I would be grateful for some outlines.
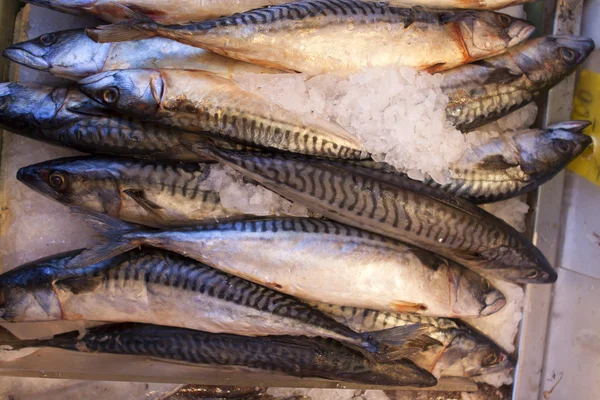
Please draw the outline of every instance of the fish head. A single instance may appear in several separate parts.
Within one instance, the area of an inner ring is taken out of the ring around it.
[[[594,48],[594,41],[589,38],[578,36],[563,35],[559,36],[547,36],[537,39],[511,50],[510,55],[512,59],[519,68],[534,85],[536,90],[553,86],[570,74],[590,55]]]
[[[77,79],[100,72],[108,56],[110,44],[104,44],[96,43],[88,37],[83,29],[77,29],[44,34],[31,40],[11,45],[3,52],[3,56],[15,62],[37,70],[45,71],[57,76]]]
[[[504,14],[490,11],[462,11],[457,13],[456,16],[460,22],[460,30],[466,50],[470,61],[487,57],[500,53],[511,47],[524,41],[533,34],[535,27],[527,21]]]
[[[482,334],[470,329],[454,329],[451,333],[455,336],[440,357],[436,365],[436,370],[439,370],[443,376],[448,376],[471,377],[504,371],[509,371],[515,367],[509,357],[502,349]]]
[[[121,195],[118,185],[118,172],[111,168],[109,159],[105,160],[101,158],[84,156],[80,157],[70,157],[47,161],[21,168],[17,173],[17,179],[31,188],[42,194],[67,206],[77,206],[85,209],[109,214],[114,216],[118,216],[121,204]]]
[[[64,269],[69,260],[82,250],[77,250],[36,260],[8,271],[0,275],[0,321],[15,322],[56,320],[62,318],[62,312],[59,300],[53,288],[53,283],[57,270]]]
[[[557,279],[557,274],[549,262],[538,248],[530,243],[524,242],[520,245],[508,246],[503,245],[483,251],[478,255],[483,257],[486,261],[484,268],[489,268],[488,272],[499,278],[515,283],[536,284],[547,284],[554,283]],[[511,235],[516,235],[514,231]]]
[[[535,177],[552,176],[581,154],[593,141],[591,137],[581,132],[591,123],[587,121],[568,121],[552,125],[542,130],[532,130],[526,131],[522,134],[516,133],[513,139],[515,146],[519,153],[520,160],[519,164],[524,172]]]
[[[23,0],[27,3],[62,12],[70,14],[80,15],[85,14],[85,9],[93,6],[99,0]]]
[[[55,88],[35,85],[10,82],[5,83],[0,83],[0,127],[9,130],[24,134],[32,134],[35,130],[53,120],[56,116],[63,104],[68,94],[68,89]]]
[[[450,281],[452,304],[452,311],[457,315],[470,315],[475,317],[493,314],[503,308],[506,303],[505,297],[498,289],[493,286],[489,280],[475,272],[453,263],[450,263],[448,276]]]
[[[109,71],[91,76],[80,80],[78,84],[82,92],[108,108],[141,117],[152,117],[158,111],[163,97],[164,83],[160,71],[147,69],[131,69],[129,70],[121,70]]]

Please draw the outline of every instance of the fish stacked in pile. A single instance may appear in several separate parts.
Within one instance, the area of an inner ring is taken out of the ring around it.
[[[187,1],[173,9],[161,1],[103,1],[39,0],[42,5],[72,13],[89,13],[114,24],[91,29],[55,32],[7,48],[3,55],[20,64],[81,81],[68,89],[12,83],[0,84],[0,124],[14,133],[96,154],[49,161],[19,169],[18,179],[38,192],[69,206],[104,237],[96,246],[35,261],[0,275],[0,319],[4,321],[93,320],[120,323],[35,341],[4,338],[13,348],[50,346],[79,351],[144,355],[199,364],[231,365],[368,384],[432,386],[441,375],[470,377],[513,368],[510,359],[496,344],[456,318],[485,316],[499,311],[507,301],[485,276],[521,283],[554,283],[557,275],[538,248],[508,225],[474,204],[510,198],[533,190],[556,174],[592,142],[582,131],[588,122],[569,121],[538,129],[508,132],[490,140],[449,168],[449,183],[415,181],[388,165],[374,162],[353,136],[330,121],[298,115],[231,81],[232,73],[352,73],[368,67],[408,67],[444,75],[444,92],[450,97],[446,118],[464,133],[524,106],[574,71],[594,48],[592,40],[573,36],[548,36],[525,42],[534,29],[525,21],[487,10],[449,10],[461,5],[498,8],[506,2],[403,1],[307,0],[290,3],[281,0]],[[221,164],[312,212],[308,218],[291,217],[281,210],[260,219],[222,204],[219,194],[204,184]]]

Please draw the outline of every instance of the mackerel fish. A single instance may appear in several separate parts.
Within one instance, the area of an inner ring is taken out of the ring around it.
[[[195,132],[209,132],[217,138],[236,141],[248,145],[318,156],[336,158],[361,159],[368,157],[368,153],[362,150],[357,140],[337,124],[307,115],[300,115],[284,109],[258,94],[244,90],[234,81],[207,72],[199,71],[144,69],[133,69],[104,72],[85,78],[78,83],[82,92],[109,108],[138,118]]]
[[[434,345],[420,351],[410,354],[409,358],[419,366],[431,372],[437,377],[472,377],[511,370],[514,366],[509,357],[503,350],[489,339],[464,323],[444,318],[427,317],[411,314],[406,314],[387,312],[333,305],[315,302],[311,304],[321,311],[358,332],[388,329],[392,327],[410,326],[415,324],[428,327],[422,330],[423,334],[438,342],[438,346]]]
[[[311,210],[333,220],[396,239],[443,256],[469,268],[517,283],[553,283],[558,276],[544,256],[532,243],[503,221],[462,199],[408,178],[395,180],[393,184],[372,177],[372,169],[362,167],[353,163],[314,159],[291,154],[269,154],[253,152],[240,152],[196,147],[190,143],[191,148],[232,168],[286,198],[304,205]]]
[[[593,40],[585,37],[565,35],[547,36],[529,41],[509,50],[507,53],[444,72],[443,91],[451,98],[446,109],[447,120],[462,131],[468,131],[498,119],[530,103],[541,93],[551,88],[568,76],[587,58],[594,48]]]
[[[195,163],[197,164],[167,163],[122,158],[90,156],[64,158],[47,161],[21,168],[17,173],[17,179],[38,192],[67,206],[76,206],[87,210],[101,212],[123,220],[148,226],[161,227],[193,226],[203,222],[211,222],[247,216],[243,209],[224,205],[215,182],[223,178],[224,173],[218,164]],[[273,205],[268,212],[272,215],[289,215],[286,208]],[[233,185],[243,185],[234,181]]]
[[[44,34],[31,40],[11,45],[3,51],[3,56],[15,62],[37,70],[48,72],[56,76],[77,80],[98,73],[109,70],[139,68],[170,68],[194,70],[204,70],[230,78],[241,73],[276,73],[280,71],[232,59],[195,47],[185,45],[175,41],[159,38],[117,43],[96,43],[87,36],[84,29],[75,29]]]
[[[93,320],[109,322],[130,322],[151,323],[199,330],[216,333],[230,333],[247,336],[284,335],[300,335],[332,338],[363,351],[384,353],[386,344],[396,345],[418,333],[418,329],[400,329],[359,334],[292,297],[224,273],[180,255],[153,249],[129,252],[79,270],[67,269],[66,266],[81,250],[65,253],[34,261],[0,275],[0,320],[10,322],[31,322],[65,320]]]
[[[437,72],[501,53],[528,38],[534,32],[534,26],[523,20],[490,11],[435,11],[419,7],[411,8],[395,7],[385,2],[368,2],[356,0],[306,0],[261,8],[212,20],[180,25],[164,25],[130,8],[121,7],[132,19],[128,22],[86,30],[91,38],[100,42],[116,42],[158,36],[171,39],[240,60],[284,70],[301,72],[314,75],[330,72],[343,74],[357,71],[366,67],[406,66],[431,72]]]
[[[442,186],[429,177],[426,181],[428,185],[437,186],[445,191],[479,204],[503,200],[532,191],[555,176],[592,144],[592,138],[580,132],[589,125],[589,121],[567,121],[551,125],[544,129],[531,129],[522,131],[506,132],[473,149],[452,165],[449,171],[450,181]]]
[[[426,252],[369,232],[363,231],[335,222],[304,218],[248,220],[161,231],[142,229],[99,213],[74,210],[81,214],[89,225],[105,236],[105,241],[83,253],[72,261],[70,266],[84,266],[142,245],[154,246],[180,253],[228,273],[301,299],[386,310],[411,312],[426,315],[461,316],[479,316],[491,314],[501,309],[506,303],[504,295],[478,274]]]
[[[140,121],[109,111],[99,104],[75,89],[57,88],[12,82],[0,84],[0,127],[24,136],[58,145],[70,147],[83,152],[98,153],[181,162],[202,162],[208,160],[192,152],[180,143],[182,132],[178,129]],[[194,140],[202,141],[204,136],[199,134],[194,137],[187,137],[186,141]]]
[[[442,185],[427,175],[423,181],[426,185],[441,189],[476,204],[489,203],[508,199],[534,190],[552,178],[593,143],[591,137],[580,132],[590,124],[588,121],[566,121],[550,125],[544,129],[531,129],[505,132],[469,150],[457,161],[451,164],[448,170],[447,182]],[[372,178],[393,184],[398,181],[401,186],[403,180],[407,179],[407,175],[397,170],[392,166],[382,162],[362,161],[357,164],[370,169],[369,173]]]
[[[120,22],[128,20],[128,14],[122,10],[122,6],[127,6],[142,12],[163,24],[181,24],[193,21],[201,21],[251,10],[261,7],[286,4],[289,0],[205,0],[201,1],[189,0],[180,0],[175,2],[166,0],[26,0],[27,3],[50,8],[59,11],[79,15],[90,15],[108,22]],[[498,9],[527,2],[529,0],[391,0],[387,3],[396,6],[421,6],[429,8],[448,9],[458,8],[475,9]]]
[[[410,360],[401,360],[390,363],[376,363],[332,340],[314,338],[282,336],[249,337],[226,334],[216,334],[180,328],[138,324],[107,325],[89,329],[83,335],[78,331],[57,335],[50,339],[42,340],[20,340],[6,331],[2,332],[0,345],[9,346],[15,349],[34,347],[52,347],[81,352],[137,355],[193,364],[237,366],[282,373],[299,377],[314,377],[366,384],[427,387],[435,385],[437,381],[430,373],[416,366]]]

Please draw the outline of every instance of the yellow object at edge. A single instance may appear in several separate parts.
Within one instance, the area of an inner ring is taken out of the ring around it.
[[[589,120],[592,124],[583,132],[593,137],[594,144],[584,151],[582,155],[569,164],[569,169],[584,177],[593,183],[600,186],[600,74],[589,70],[583,70],[580,75],[579,81],[577,86],[573,103],[572,120]]]

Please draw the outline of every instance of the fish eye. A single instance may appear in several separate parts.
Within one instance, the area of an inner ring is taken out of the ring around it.
[[[557,152],[561,154],[565,154],[570,153],[572,147],[570,142],[561,139],[557,139],[553,141],[553,147]]]
[[[528,279],[534,279],[538,277],[539,273],[539,272],[534,270],[530,272],[525,276]]]
[[[106,89],[103,94],[102,96],[104,101],[107,103],[111,104],[116,102],[119,98],[119,93],[118,89],[114,87],[109,87],[111,88]]]
[[[483,360],[482,365],[485,367],[490,367],[497,364],[500,360],[496,352],[492,352],[486,356]]]
[[[574,50],[569,48],[562,47],[560,48],[559,49],[559,55],[562,60],[569,64],[571,64],[576,63],[580,56],[578,52]]]
[[[51,187],[55,189],[61,190],[64,189],[65,181],[65,180],[61,173],[57,172],[54,172],[49,176],[48,181]]]
[[[508,15],[502,14],[497,14],[497,17],[498,21],[502,27],[506,28],[507,27],[511,24],[511,19]]]
[[[48,33],[41,36],[40,35],[39,42],[44,46],[49,46],[55,43],[56,41],[56,36],[52,33]]]

